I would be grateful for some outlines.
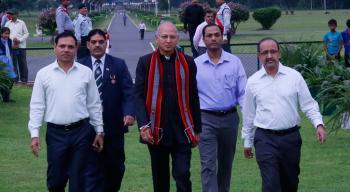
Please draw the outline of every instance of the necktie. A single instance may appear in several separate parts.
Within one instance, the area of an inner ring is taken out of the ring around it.
[[[102,76],[102,71],[101,66],[100,66],[102,62],[100,61],[102,60],[96,60],[95,63],[96,67],[94,75],[98,89],[101,101],[102,101],[102,79],[103,81]]]

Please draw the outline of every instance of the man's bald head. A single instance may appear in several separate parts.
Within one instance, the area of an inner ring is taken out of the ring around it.
[[[156,31],[156,35],[157,37],[160,33],[160,31],[167,30],[175,30],[177,36],[177,29],[176,27],[172,22],[168,21],[164,21],[162,22],[161,22]]]

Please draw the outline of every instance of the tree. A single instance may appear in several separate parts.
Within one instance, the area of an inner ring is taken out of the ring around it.
[[[239,24],[248,20],[250,15],[248,7],[245,6],[241,4],[237,3],[229,2],[228,5],[231,9],[231,25],[233,28],[233,33],[235,34]]]
[[[266,30],[270,29],[273,25],[278,19],[281,15],[281,10],[277,7],[269,7],[267,8],[262,8],[255,11],[254,10],[253,17],[254,19],[261,24],[263,29]]]

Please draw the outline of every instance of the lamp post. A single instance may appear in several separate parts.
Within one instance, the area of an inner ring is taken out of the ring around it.
[[[168,14],[170,18],[170,0],[168,0]]]

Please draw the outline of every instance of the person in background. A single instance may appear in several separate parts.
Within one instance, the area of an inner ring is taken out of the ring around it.
[[[56,13],[56,18],[55,16],[57,26],[58,34],[59,34],[65,31],[69,31],[74,32],[74,26],[72,21],[69,15],[68,8],[68,7],[70,4],[70,0],[60,0],[61,5],[57,8]]]
[[[203,29],[206,25],[215,23],[215,12],[214,12],[210,9],[206,9],[205,12],[204,21],[199,25],[198,26],[195,32],[193,39],[193,44],[199,56],[205,53],[207,49],[205,44],[203,40]]]
[[[6,12],[5,12],[0,19],[2,19],[0,21],[1,25],[0,23],[1,28],[5,27],[5,25],[7,22],[7,21],[11,20],[10,17],[10,15]]]
[[[263,67],[249,78],[246,86],[242,113],[243,117],[242,137],[244,140],[244,156],[248,159],[253,158],[253,152],[252,147],[255,147],[256,160],[260,169],[262,181],[262,192],[297,192],[298,188],[300,169],[300,161],[302,140],[299,129],[300,120],[299,111],[303,111],[310,121],[315,129],[315,134],[319,142],[322,144],[326,141],[326,132],[318,104],[312,97],[306,83],[301,74],[297,71],[281,64],[279,60],[281,55],[279,44],[275,39],[269,38],[264,38],[258,44],[258,50],[259,60]]]
[[[336,31],[337,25],[337,21],[334,19],[330,19],[328,22],[328,26],[330,30],[330,32],[327,32],[323,37],[324,45],[323,47],[325,51],[327,60],[336,60],[340,61],[340,55],[343,44],[342,34]]]
[[[198,54],[193,44],[193,39],[197,26],[203,22],[204,14],[204,10],[202,6],[200,5],[198,0],[192,0],[192,3],[185,9],[184,18],[184,26],[185,34],[188,30],[189,34],[189,38],[190,40],[192,53],[194,58],[198,56]]]
[[[223,30],[223,48],[226,52],[231,53],[230,43],[231,35],[231,10],[229,6],[225,3],[225,0],[216,0],[216,3],[219,8],[219,11],[217,12],[215,21],[217,25],[219,25]]]
[[[126,17],[126,12],[124,12],[123,15],[122,20],[123,18],[123,25],[126,26],[127,16]]]
[[[344,53],[345,65],[346,67],[350,67],[350,19],[348,19],[346,23],[347,28],[341,33],[342,35],[343,40],[344,44]]]
[[[29,33],[26,25],[24,21],[18,19],[18,11],[14,9],[13,10],[9,10],[8,13],[10,16],[11,20],[8,21],[5,25],[6,28],[7,26],[10,30],[10,39],[12,40],[12,44],[13,52],[12,56],[14,68],[17,75],[16,81],[20,80],[21,82],[22,83],[27,84],[28,76],[28,71],[26,55],[26,41],[29,36]]]
[[[139,25],[140,35],[140,39],[143,40],[144,38],[144,34],[146,30],[146,26],[144,22],[142,20],[141,23]]]
[[[9,39],[10,33],[10,29],[6,27],[2,27],[0,31],[1,32],[0,51],[0,62],[4,63],[5,65],[6,66],[1,66],[5,68],[5,70],[6,74],[10,81],[7,89],[5,88],[0,88],[0,93],[2,97],[3,102],[14,102],[14,100],[10,99],[10,93],[14,82],[16,77],[16,74],[13,68],[12,60],[11,56],[12,52],[12,42],[10,38]]]
[[[79,13],[77,19],[75,23],[75,35],[78,41],[79,45],[79,47],[77,53],[77,59],[83,58],[84,57],[89,56],[90,53],[86,46],[87,41],[87,37],[88,33],[92,30],[92,24],[91,20],[88,16],[88,10],[86,5],[84,4],[80,4],[78,8],[79,8]]]

